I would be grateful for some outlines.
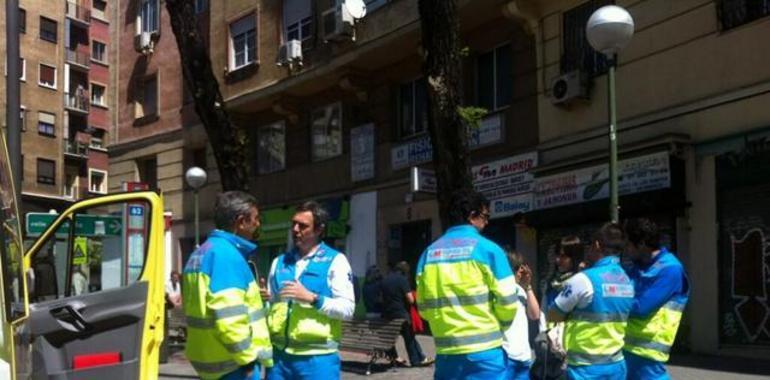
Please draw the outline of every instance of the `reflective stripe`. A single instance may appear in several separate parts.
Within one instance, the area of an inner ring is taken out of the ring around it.
[[[510,295],[501,297],[497,299],[497,302],[502,305],[509,305],[514,303],[518,301],[518,297],[516,293]]]
[[[622,352],[617,352],[613,354],[597,354],[577,353],[573,353],[568,351],[567,355],[569,362],[573,363],[575,362],[579,363],[602,364],[613,363],[619,361],[623,359]]]
[[[186,316],[186,321],[187,327],[190,327],[202,329],[213,328],[215,324],[215,321],[209,318],[200,318],[196,317]]]
[[[273,358],[273,353],[272,349],[267,349],[259,352],[257,358],[260,360],[268,360]]]
[[[260,320],[264,318],[265,316],[265,310],[263,309],[257,309],[259,310],[252,311],[249,315],[250,322],[255,322]]]
[[[680,312],[684,311],[686,304],[681,303],[674,301],[670,301],[663,305],[663,308],[675,311],[679,311]]]
[[[200,373],[211,373],[230,372],[238,368],[239,366],[236,362],[231,360],[219,362],[206,362],[190,361],[194,368]]]
[[[250,336],[245,339],[239,342],[231,344],[224,344],[223,342],[223,346],[231,353],[232,353],[236,354],[246,350],[250,347],[252,343],[251,340],[252,340],[251,336]]]
[[[573,311],[569,316],[570,319],[576,321],[581,321],[598,323],[611,322],[624,322],[628,320],[627,314],[615,312],[609,313],[600,313],[584,311]]]
[[[231,306],[220,309],[216,309],[212,311],[215,319],[222,319],[248,313],[248,308],[244,305],[234,305],[236,306]]]
[[[493,332],[484,334],[464,336],[446,337],[434,337],[435,346],[438,348],[442,348],[485,343],[500,339],[502,339],[502,333],[498,330]]]
[[[458,307],[485,303],[489,301],[489,296],[487,292],[482,294],[465,296],[452,296],[433,299],[427,299],[418,303],[419,308],[424,310],[428,309],[439,308],[447,306],[458,306]]]
[[[650,349],[656,351],[666,354],[670,353],[671,346],[667,345],[663,343],[648,341],[643,340],[639,338],[629,336],[625,336],[625,343],[628,345],[646,349]]]
[[[307,349],[315,349],[326,350],[324,349],[334,350],[338,349],[339,343],[334,341],[330,341],[326,343],[304,343],[292,344],[292,348]]]
[[[211,318],[205,318],[186,316],[187,327],[200,328],[200,329],[213,328],[215,325],[216,320]],[[222,309],[214,313],[218,315],[218,319],[221,319],[239,315],[236,311],[246,308],[242,306],[235,306]],[[255,322],[260,320],[265,317],[265,309],[259,309],[249,313],[249,318],[250,322]]]

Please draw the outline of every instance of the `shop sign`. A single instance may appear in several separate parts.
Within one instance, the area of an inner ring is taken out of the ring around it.
[[[410,181],[411,192],[423,192],[435,194],[437,190],[437,183],[435,173],[433,170],[416,167],[413,167],[411,171]]]
[[[391,151],[391,164],[392,170],[396,170],[418,165],[432,160],[432,147],[430,138],[427,134],[396,146]],[[468,133],[469,138],[468,143],[470,149],[474,149],[501,142],[503,138],[504,119],[502,113],[498,113],[487,117],[481,121],[478,128],[469,128]]]
[[[370,179],[375,177],[375,146],[374,125],[370,123],[351,129],[350,145],[351,143],[351,180],[354,182]]]
[[[532,192],[534,184],[534,176],[528,171],[537,165],[537,152],[532,152],[510,157],[481,165],[473,166],[472,171],[473,181],[475,189],[485,195],[490,202],[490,213],[493,218],[508,216],[521,212],[526,212],[532,210]]]
[[[535,179],[534,189],[535,209],[544,209],[608,198],[609,194],[609,164],[604,164]],[[619,161],[618,167],[619,195],[625,195],[667,188],[671,186],[669,159],[668,151],[652,154]]]

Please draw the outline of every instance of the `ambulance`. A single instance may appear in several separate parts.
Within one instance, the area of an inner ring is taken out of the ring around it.
[[[47,215],[31,214],[24,218],[18,213],[18,190],[14,189],[4,135],[0,137],[0,291],[2,327],[0,331],[0,379],[154,379],[158,377],[159,352],[164,330],[164,224],[162,195],[158,192],[146,191],[115,194],[79,201],[61,213]],[[22,234],[22,223],[26,228],[26,236]]]

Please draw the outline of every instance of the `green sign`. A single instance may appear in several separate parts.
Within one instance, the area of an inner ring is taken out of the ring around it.
[[[80,265],[88,263],[88,251],[87,247],[88,245],[88,241],[86,237],[76,237],[74,246],[73,255],[73,265]]]
[[[74,216],[76,221],[75,235],[82,236],[121,236],[123,227],[122,217],[118,216],[78,214]],[[54,221],[60,215],[47,213],[27,213],[25,220],[25,228],[28,236],[33,237],[40,236]],[[65,221],[57,230],[57,237],[66,237],[69,232],[69,221]]]

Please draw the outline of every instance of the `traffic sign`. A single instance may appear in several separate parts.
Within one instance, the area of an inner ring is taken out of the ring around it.
[[[118,236],[122,235],[123,224],[120,216],[82,214],[75,214],[75,235],[80,236]],[[25,223],[25,228],[28,236],[33,237],[40,236],[53,222],[60,215],[47,213],[37,213],[31,212],[26,214]],[[57,237],[66,237],[69,232],[69,221],[65,221],[57,231]]]

